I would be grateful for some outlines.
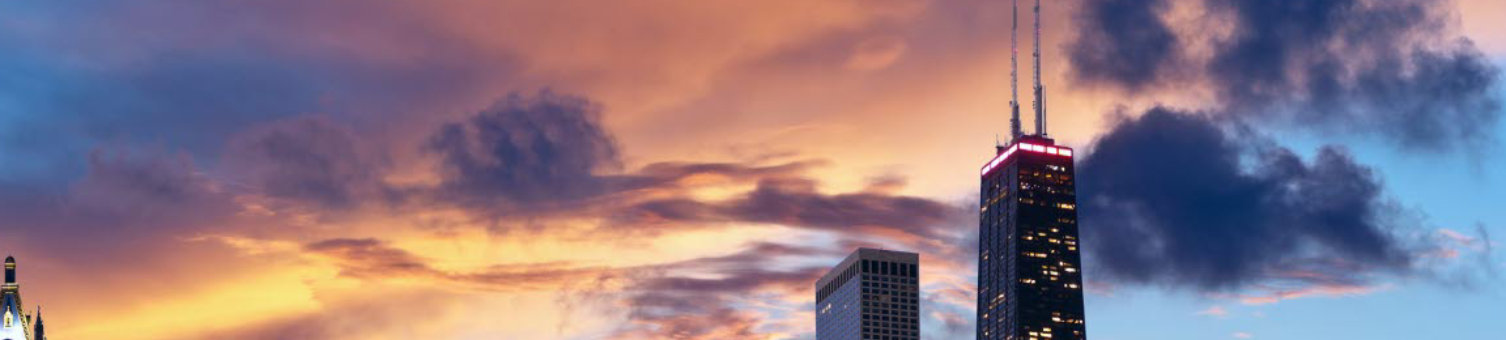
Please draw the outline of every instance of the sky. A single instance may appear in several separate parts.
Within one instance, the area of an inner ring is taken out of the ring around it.
[[[978,172],[1008,127],[1010,5],[1005,1],[961,0],[572,1],[0,1],[0,251],[17,257],[24,301],[40,308],[55,339],[814,339],[813,283],[857,246],[920,252],[923,339],[972,339]],[[1489,339],[1506,334],[1501,240],[1506,233],[1506,125],[1502,125],[1506,3],[1493,0],[1075,0],[1046,2],[1041,44],[1052,137],[1076,149],[1088,330],[1093,339]],[[1020,39],[1021,65],[1028,72],[1030,33]],[[1026,2],[1020,26],[1032,24]]]

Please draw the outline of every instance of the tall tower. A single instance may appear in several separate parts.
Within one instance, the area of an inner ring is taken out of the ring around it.
[[[5,282],[0,288],[0,339],[25,340],[30,338],[29,317],[22,312],[26,311],[22,306],[19,290],[19,286],[16,282],[16,260],[12,257],[7,257],[4,264],[5,270]]]
[[[817,340],[853,340],[876,339],[909,340],[920,339],[918,291],[918,254],[877,249],[859,248],[816,282],[816,310]]]
[[[1035,97],[1036,129],[1034,134],[1017,137],[1007,145],[996,146],[996,156],[981,168],[977,314],[977,339],[1026,340],[1077,340],[1086,339],[1079,239],[1076,210],[1074,153],[1071,148],[1057,145],[1046,133],[1045,91],[1041,84],[1040,5],[1037,0],[1035,10]],[[1015,117],[1011,128],[1018,130]]]

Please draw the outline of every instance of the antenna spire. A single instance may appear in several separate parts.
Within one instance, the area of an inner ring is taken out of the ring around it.
[[[1012,0],[1013,8],[1012,15],[1011,38],[1011,99],[1010,103],[1011,117],[1011,141],[1016,140],[1022,135],[1018,99],[1018,68],[1017,53],[1018,7],[1018,0]]]
[[[1034,79],[1035,103],[1034,107],[1036,118],[1036,134],[1042,136],[1046,136],[1045,97],[1045,92],[1042,84],[1041,75],[1041,9],[1040,0],[1036,0],[1034,9],[1035,21],[1034,64]]]

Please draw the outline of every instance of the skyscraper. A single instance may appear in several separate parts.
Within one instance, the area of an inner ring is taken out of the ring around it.
[[[998,155],[982,170],[978,286],[978,339],[1001,339],[1022,340],[1043,339],[1060,340],[1085,338],[1080,251],[1078,236],[1072,149],[1055,145],[1051,139],[1037,136],[1024,136],[1007,147],[1000,147]]]
[[[918,292],[918,254],[867,248],[859,248],[815,283],[817,340],[857,340],[870,339],[893,340],[912,340],[920,338]]]
[[[1069,340],[1086,339],[1075,193],[1073,149],[1057,145],[1046,133],[1046,111],[1045,90],[1040,81],[1040,1],[1036,0],[1035,11],[1035,134],[1025,135],[1020,131],[1017,89],[1011,102],[1011,140],[1009,144],[996,146],[996,155],[981,169],[977,315],[977,339],[1033,340]],[[1012,69],[1011,88],[1017,88],[1016,71]],[[1016,5],[1014,27],[1018,27],[1018,10]]]

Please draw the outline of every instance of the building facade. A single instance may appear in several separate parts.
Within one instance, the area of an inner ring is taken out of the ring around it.
[[[859,248],[815,283],[817,340],[911,340],[920,339],[918,289],[919,254],[866,248]]]
[[[7,257],[4,264],[5,276],[4,284],[0,288],[0,340],[46,340],[39,311],[33,320],[32,315],[28,315],[22,304],[19,289],[19,285],[16,280],[16,273],[17,263],[13,257]]]
[[[1052,139],[1036,136],[1023,136],[1010,145],[998,147],[996,157],[984,166],[981,173],[977,327],[977,339],[1040,340],[1062,340],[1085,339],[1085,328],[1072,149],[1056,145]]]

